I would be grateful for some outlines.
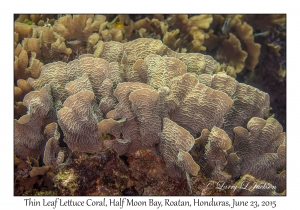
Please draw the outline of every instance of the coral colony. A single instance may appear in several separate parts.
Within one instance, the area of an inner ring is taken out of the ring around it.
[[[20,15],[14,24],[15,56],[14,68],[15,96],[14,142],[15,164],[15,195],[286,195],[286,136],[282,126],[272,115],[269,94],[251,85],[256,74],[256,68],[265,66],[259,62],[262,45],[255,42],[255,37],[264,40],[277,29],[277,41],[283,36],[285,16],[269,15],[265,17],[250,15],[201,15],[197,16],[179,15],[152,15],[146,16],[110,15]],[[284,45],[280,41],[264,44],[281,59],[279,64],[273,63],[274,80],[285,84],[285,63],[281,55]],[[243,74],[248,84],[235,80]]]

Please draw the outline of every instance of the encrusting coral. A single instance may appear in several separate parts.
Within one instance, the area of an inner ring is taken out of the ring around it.
[[[168,171],[170,171],[170,176],[176,177],[177,176],[181,176],[182,171],[185,171],[195,176],[198,172],[200,168],[193,160],[192,156],[187,152],[192,148],[194,144],[194,139],[187,130],[179,126],[167,118],[163,118],[163,126],[164,124],[163,130],[161,134],[161,139],[162,143],[160,145],[160,151],[164,156],[166,163]]]
[[[235,137],[233,145],[234,149],[234,152],[241,160],[239,168],[241,174],[249,174],[255,177],[259,177],[277,187],[278,192],[282,192],[286,188],[284,180],[286,176],[286,144],[285,133],[282,132],[282,127],[275,119],[271,118],[264,120],[260,118],[252,118],[247,125],[247,131],[245,128],[239,127],[234,128]]]
[[[26,158],[29,156],[37,157],[42,154],[45,144],[47,140],[47,135],[44,134],[43,131],[48,125],[48,123],[53,122],[55,118],[52,106],[53,104],[50,86],[51,86],[51,83],[46,85],[39,91],[33,91],[27,94],[24,98],[23,104],[27,107],[28,111],[26,115],[24,115],[18,120],[14,120],[14,141],[15,145],[14,150],[16,155],[22,158]]]
[[[94,98],[93,92],[89,91],[82,91],[67,98],[64,103],[64,107],[57,112],[59,125],[60,125],[65,137],[64,140],[68,145],[69,148],[74,151],[90,152],[101,151],[102,149],[102,139],[100,133],[98,133],[97,118],[92,110],[91,102]]]
[[[15,75],[16,84],[15,93],[18,102],[15,108],[22,115],[22,106],[28,109],[26,114],[14,122],[15,134],[15,155],[22,159],[43,157],[43,165],[27,166],[26,177],[36,177],[26,189],[32,188],[35,182],[42,177],[46,185],[52,189],[55,183],[58,194],[87,195],[104,195],[141,194],[145,189],[145,195],[155,194],[168,195],[176,194],[176,189],[183,185],[188,186],[182,191],[177,191],[182,195],[192,195],[209,194],[204,188],[198,189],[197,182],[218,181],[234,183],[244,179],[260,179],[261,183],[265,183],[276,188],[264,194],[285,194],[285,135],[280,124],[273,118],[267,118],[269,107],[269,95],[251,86],[239,82],[225,73],[212,74],[221,67],[212,57],[198,53],[179,53],[172,50],[159,40],[144,38],[122,43],[118,30],[123,27],[114,23],[126,24],[126,29],[123,28],[122,36],[129,38],[131,27],[155,31],[154,21],[143,20],[134,24],[128,16],[120,16],[110,25],[102,15],[67,15],[54,22],[53,27],[33,27],[27,30],[34,36],[24,35],[22,45],[18,44],[16,48]],[[192,43],[194,51],[203,50],[204,39],[198,32],[209,28],[213,16],[209,15],[191,17],[178,15],[169,19],[174,26],[180,27],[179,22],[186,22],[189,28],[184,30],[194,38]],[[171,184],[166,191],[154,184],[158,180]],[[97,189],[89,190],[88,179],[96,184]],[[146,177],[151,180],[145,184],[137,183]],[[155,170],[162,169],[159,177],[154,178]],[[142,164],[141,157],[148,161]],[[37,59],[47,61],[45,65]],[[39,22],[38,17],[31,17],[36,18],[35,23]],[[155,166],[151,163],[150,158],[155,162]],[[147,168],[152,170],[146,175]],[[15,41],[21,38],[15,35]],[[28,59],[30,53],[33,59]],[[80,177],[86,175],[86,180]],[[56,61],[49,64],[49,60]],[[18,170],[16,177],[20,177]],[[72,184],[75,179],[77,184]]]
[[[233,101],[232,107],[229,111],[224,118],[224,123],[222,127],[227,133],[231,139],[233,136],[233,129],[237,126],[245,126],[251,117],[257,117],[264,118],[267,114],[269,110],[269,95],[251,86],[242,83],[238,83],[236,80],[229,76],[221,73],[222,74],[216,74],[212,76],[208,75],[199,75],[199,81],[207,86],[212,88],[226,93]]]

